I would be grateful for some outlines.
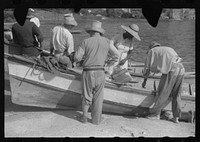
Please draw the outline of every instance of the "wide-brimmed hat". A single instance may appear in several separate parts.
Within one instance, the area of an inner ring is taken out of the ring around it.
[[[141,41],[141,40],[138,34],[139,30],[139,29],[138,25],[134,24],[131,24],[131,25],[127,27],[128,26],[121,25],[122,28],[133,36],[138,40]]]
[[[67,13],[69,14],[64,14],[64,24],[69,25],[77,26],[78,25],[74,18],[72,13]]]
[[[94,20],[96,21],[93,21],[91,26],[87,28],[86,27],[86,32],[95,31],[100,33],[103,34],[105,33],[105,31],[102,27],[102,23],[100,21]]]
[[[161,46],[161,44],[157,42],[154,41],[150,43],[149,48],[150,49],[151,49],[157,46]]]

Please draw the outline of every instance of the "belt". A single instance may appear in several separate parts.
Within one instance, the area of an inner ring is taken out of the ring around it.
[[[104,68],[84,68],[83,71],[89,71],[102,70],[104,71]]]

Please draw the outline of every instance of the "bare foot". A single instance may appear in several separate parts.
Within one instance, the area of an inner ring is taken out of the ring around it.
[[[170,120],[173,122],[178,124],[179,122],[178,117],[175,117],[174,119],[174,117]]]
[[[88,119],[87,121],[88,118],[86,116],[80,115],[82,116],[77,116],[77,118],[80,122],[84,123],[87,123]]]

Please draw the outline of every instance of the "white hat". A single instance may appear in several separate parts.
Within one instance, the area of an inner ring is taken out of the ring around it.
[[[78,25],[74,18],[72,13],[67,13],[69,14],[64,14],[64,24],[69,25],[77,26]]]
[[[31,8],[29,8],[30,13],[31,12],[35,12],[35,10]]]
[[[138,25],[134,24],[132,24],[128,27],[123,25],[121,25],[122,28],[133,36],[138,40],[141,41],[141,40],[138,34],[139,30],[139,29]]]
[[[34,17],[33,12],[36,12],[31,8],[29,8],[28,11],[26,18],[29,19],[36,17],[35,16]]]
[[[102,27],[101,28],[102,24],[100,21],[94,20],[92,24],[89,28],[86,28],[86,32],[93,31],[100,32],[98,33],[104,34],[105,32],[105,31]]]

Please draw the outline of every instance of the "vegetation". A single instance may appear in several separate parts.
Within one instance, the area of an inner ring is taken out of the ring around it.
[[[121,8],[114,8],[116,9],[110,8],[100,8],[92,9],[84,8],[79,11],[80,14],[85,16],[92,15],[97,16],[95,15],[101,16],[113,18],[130,18],[139,19],[143,19],[145,18],[142,13],[142,9],[140,8],[125,9]],[[184,19],[195,19],[195,10],[193,9],[163,9],[163,10],[160,17],[162,19],[177,19],[175,18]],[[4,22],[14,22],[13,9],[7,9],[5,10],[4,11]],[[73,9],[69,9],[59,8],[60,9],[52,8],[51,9],[45,8],[47,9],[43,9],[43,10],[60,14],[68,13],[73,11]]]

